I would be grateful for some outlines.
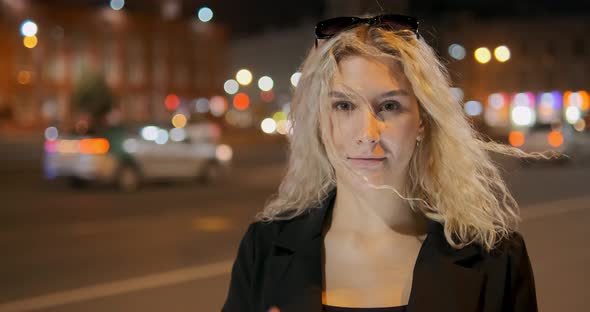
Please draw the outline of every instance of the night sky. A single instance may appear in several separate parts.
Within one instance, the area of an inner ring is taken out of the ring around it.
[[[280,28],[296,25],[305,18],[316,20],[322,19],[326,8],[323,0],[298,0],[292,1],[264,0],[180,0],[182,8],[182,16],[195,16],[198,9],[202,6],[208,6],[213,10],[215,15],[214,20],[227,25],[234,37],[241,37],[251,35],[269,28]],[[424,18],[434,19],[443,18],[448,13],[464,12],[483,18],[510,17],[549,18],[556,15],[588,15],[590,11],[590,0],[434,0],[409,0],[409,13]],[[140,11],[153,14],[160,14],[161,5],[165,0],[126,0],[125,9],[132,11]],[[54,5],[77,6],[108,6],[111,0],[22,0],[26,1]],[[365,0],[369,1],[378,1],[386,6],[386,2],[398,0]]]

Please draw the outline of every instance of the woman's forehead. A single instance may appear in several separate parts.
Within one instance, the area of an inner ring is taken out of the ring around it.
[[[402,90],[409,94],[412,91],[408,80],[405,75],[401,66],[398,62],[392,59],[380,58],[371,58],[360,56],[351,56],[343,59],[339,62],[338,67],[334,74],[332,85],[333,90],[345,93],[349,92],[360,93],[364,95],[387,92],[393,90]]]

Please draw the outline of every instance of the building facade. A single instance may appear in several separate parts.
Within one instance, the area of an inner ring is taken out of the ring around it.
[[[86,73],[97,72],[103,74],[114,94],[121,117],[128,121],[164,120],[170,118],[164,102],[167,95],[174,94],[183,102],[190,102],[199,97],[208,97],[221,93],[226,70],[227,58],[228,34],[224,28],[214,23],[203,23],[196,20],[166,20],[160,17],[122,10],[116,11],[109,8],[74,8],[41,6],[37,5],[12,11],[5,7],[0,14],[0,107],[4,118],[20,125],[37,125],[71,123],[73,109],[71,99],[77,84]],[[20,29],[24,20],[32,20],[38,25],[37,44],[32,48],[25,47]]]

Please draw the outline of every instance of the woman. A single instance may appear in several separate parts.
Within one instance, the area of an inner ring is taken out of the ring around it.
[[[515,230],[518,222],[517,206],[486,151],[525,156],[518,150],[481,140],[474,131],[450,91],[446,73],[432,50],[419,35],[415,18],[397,15],[384,15],[370,18],[339,18],[320,22],[316,27],[316,45],[303,64],[302,75],[294,94],[290,118],[293,126],[290,140],[291,152],[288,169],[277,194],[259,215],[259,221],[250,225],[242,241],[233,268],[228,295],[223,311],[484,311],[537,311],[533,275],[523,239]]]

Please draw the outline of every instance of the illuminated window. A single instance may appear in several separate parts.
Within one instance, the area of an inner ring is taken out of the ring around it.
[[[103,51],[102,55],[103,59],[102,63],[103,67],[103,71],[105,75],[107,82],[111,85],[115,85],[119,83],[119,59],[116,52],[116,43],[112,38],[112,34],[109,34],[109,37],[104,40],[103,45]]]
[[[165,47],[167,46],[167,42],[162,34],[158,34],[153,41],[152,50],[153,59],[152,62],[152,82],[155,87],[160,88],[164,86],[167,82],[167,77],[168,73],[166,63],[166,52]]]
[[[131,38],[127,43],[127,60],[128,64],[127,75],[127,79],[131,85],[139,85],[143,83],[145,74],[144,63],[144,52],[140,38]]]

